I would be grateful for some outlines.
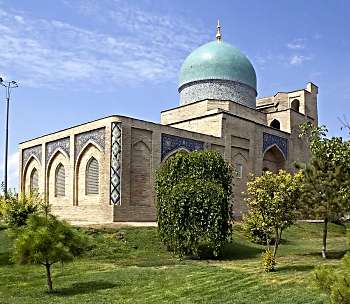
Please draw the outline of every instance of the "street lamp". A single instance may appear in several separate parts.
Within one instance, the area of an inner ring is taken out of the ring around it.
[[[6,94],[6,114],[5,135],[5,153],[4,174],[4,194],[6,197],[7,193],[7,188],[8,172],[7,174],[8,168],[8,146],[9,116],[10,98],[11,94],[11,90],[18,87],[18,85],[16,81],[12,81],[6,82],[0,76],[0,83],[4,88],[5,86]]]

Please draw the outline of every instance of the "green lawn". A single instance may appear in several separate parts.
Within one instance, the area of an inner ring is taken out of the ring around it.
[[[325,297],[316,290],[309,287],[310,273],[315,266],[323,263],[319,253],[321,245],[321,228],[319,224],[299,223],[285,232],[277,262],[277,272],[266,274],[261,270],[260,263],[261,246],[252,244],[245,239],[240,230],[240,225],[235,225],[234,242],[226,248],[224,259],[220,261],[210,260],[203,261],[189,260],[180,261],[167,252],[158,239],[156,228],[129,228],[94,230],[88,230],[98,245],[83,258],[78,259],[73,263],[53,267],[54,294],[46,293],[46,282],[44,268],[39,266],[20,266],[12,265],[9,260],[9,251],[10,243],[5,230],[0,230],[0,303],[165,303],[325,303]],[[325,262],[335,265],[348,248],[345,227],[331,224],[328,244],[332,257]]]

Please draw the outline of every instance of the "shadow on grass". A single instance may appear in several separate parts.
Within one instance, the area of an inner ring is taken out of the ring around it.
[[[12,265],[13,264],[10,259],[10,256],[8,252],[4,252],[6,253],[0,253],[0,266]]]
[[[327,252],[327,259],[335,259],[337,260],[342,258],[348,251],[349,250],[330,251],[332,250],[328,251]],[[306,256],[312,256],[321,257],[321,251],[316,251],[318,252],[313,252],[302,254],[299,255]]]
[[[254,246],[254,245],[245,244],[233,241],[225,246],[223,254],[222,259],[226,260],[245,259],[254,258],[258,256],[263,252],[263,248],[259,248]]]
[[[58,296],[72,296],[80,294],[84,294],[93,293],[99,290],[111,289],[117,286],[117,284],[105,281],[90,281],[88,282],[75,283],[70,286],[71,287],[57,289],[52,292],[51,294]]]
[[[314,266],[312,265],[287,265],[285,266],[277,267],[277,271],[298,271],[302,272],[306,271],[310,271],[314,269]]]

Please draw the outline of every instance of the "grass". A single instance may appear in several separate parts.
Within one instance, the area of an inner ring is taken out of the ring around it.
[[[260,257],[263,247],[251,243],[244,237],[239,225],[235,225],[234,241],[226,247],[223,260],[180,260],[170,254],[158,240],[156,228],[128,228],[95,230],[91,229],[87,231],[98,245],[85,256],[65,265],[56,265],[53,269],[53,280],[55,292],[51,295],[46,292],[44,268],[39,266],[20,266],[11,264],[9,260],[10,241],[5,230],[0,230],[0,303],[155,303],[311,303],[325,303],[326,299],[319,291],[309,287],[310,273],[315,266],[324,263],[332,265],[338,263],[338,259],[345,253],[348,248],[346,237],[346,227],[330,224],[329,244],[330,258],[325,261],[320,258],[321,238],[321,224],[299,223],[285,231],[283,242],[279,249],[276,272],[267,274],[261,270]]]

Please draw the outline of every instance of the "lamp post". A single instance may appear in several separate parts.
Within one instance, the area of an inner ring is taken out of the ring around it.
[[[6,94],[6,113],[5,134],[5,152],[4,173],[4,193],[5,197],[7,194],[7,190],[8,172],[8,147],[9,127],[9,112],[10,102],[11,90],[18,87],[18,85],[16,81],[12,81],[6,82],[0,76],[0,83],[4,88],[5,86]]]

